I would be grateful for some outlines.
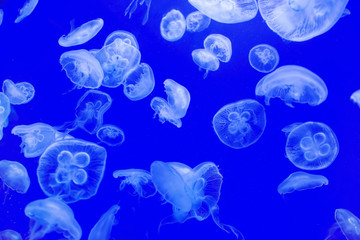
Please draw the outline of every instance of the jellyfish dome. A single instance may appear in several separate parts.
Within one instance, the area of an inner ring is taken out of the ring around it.
[[[100,128],[99,129],[96,134],[97,138],[102,142],[110,146],[117,146],[122,144],[125,140],[125,136],[123,130],[118,127],[114,125],[107,124],[105,125],[104,125]]]
[[[192,58],[195,64],[199,66],[199,70],[204,69],[205,69],[205,73],[203,77],[205,79],[207,76],[209,71],[217,71],[219,67],[220,64],[218,58],[213,54],[207,50],[205,49],[196,49],[192,51]]]
[[[161,21],[160,27],[161,35],[165,40],[170,41],[176,41],[180,39],[184,35],[186,28],[186,23],[185,19],[183,15],[180,11],[173,9],[164,16]]]
[[[30,185],[30,177],[29,179],[28,173],[26,169],[21,163],[14,161],[5,160],[1,160],[0,163],[0,178],[5,185],[11,189],[17,192],[22,194],[26,193]]]
[[[113,32],[108,35],[105,41],[104,46],[108,45],[114,42],[117,38],[121,39],[124,43],[129,44],[136,48],[137,49],[139,49],[139,46],[135,36],[131,33],[126,31],[120,30],[118,30]]]
[[[103,214],[99,220],[92,229],[89,235],[88,240],[109,240],[110,238],[111,233],[113,225],[115,225],[116,221],[115,216],[120,208],[120,206],[118,205],[113,205],[108,211]]]
[[[204,41],[204,48],[210,52],[220,60],[218,61],[225,62],[229,62],[232,55],[232,48],[230,39],[229,39],[223,35],[219,34],[212,34],[208,36],[207,36],[205,40]]]
[[[347,209],[336,209],[335,212],[335,219],[341,230],[347,240],[356,240],[360,239],[360,230],[359,232],[360,226],[360,219]]]
[[[352,93],[352,95],[350,97],[351,100],[360,107],[360,89]]]
[[[211,19],[199,11],[196,11],[191,13],[186,17],[186,21],[187,27],[186,25],[186,30],[190,32],[200,32],[206,29],[210,25]]]
[[[21,82],[16,84],[12,81],[8,79],[4,80],[2,88],[2,90],[9,99],[10,103],[14,105],[18,105],[27,103],[32,100],[35,94],[35,90],[32,84],[31,84],[27,82]]]
[[[9,99],[4,93],[0,92],[0,141],[3,137],[3,128],[8,126],[8,117],[10,114],[11,109],[10,108],[10,101]]]
[[[51,196],[57,196],[67,203],[75,202],[82,199],[88,199],[96,194],[104,173],[107,154],[105,148],[104,148],[93,143],[75,139],[70,139],[57,142],[51,145],[42,155],[39,160],[39,165],[37,169],[37,173],[39,184],[46,195]]]
[[[6,230],[0,231],[0,240],[22,240],[22,239],[21,235],[17,232],[13,230],[8,229]]]
[[[277,50],[273,47],[267,44],[259,44],[252,48],[249,53],[249,61],[251,66],[256,70],[260,72],[267,73],[273,71],[277,66],[279,62],[279,56]]]

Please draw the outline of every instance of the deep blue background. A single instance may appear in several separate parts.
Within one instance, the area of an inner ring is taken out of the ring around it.
[[[161,37],[159,27],[162,16],[175,7],[186,15],[195,10],[186,0],[153,0],[148,23],[143,27],[141,23],[145,7],[140,7],[130,20],[124,16],[124,10],[130,2],[123,0],[41,0],[33,13],[21,23],[13,24],[18,9],[24,4],[23,0],[5,0],[0,3],[5,13],[3,24],[0,28],[0,80],[10,79],[16,82],[27,81],[33,84],[36,90],[35,98],[26,105],[14,106],[9,125],[4,131],[4,137],[0,144],[0,159],[17,160],[27,167],[32,182],[29,191],[24,195],[9,193],[4,204],[0,206],[0,230],[10,228],[20,232],[23,237],[27,237],[29,220],[23,213],[26,203],[46,197],[38,185],[36,173],[38,159],[26,159],[20,152],[20,138],[10,134],[15,125],[42,122],[55,126],[74,119],[74,110],[85,89],[77,90],[64,94],[73,87],[59,63],[59,56],[67,50],[101,48],[107,35],[116,30],[124,30],[132,32],[138,40],[143,61],[152,67],[156,81],[155,89],[147,98],[133,103],[125,97],[121,87],[115,89],[99,88],[112,96],[113,104],[104,117],[104,123],[115,124],[124,130],[126,139],[123,145],[113,148],[106,146],[108,157],[104,178],[96,196],[70,205],[83,231],[83,239],[87,239],[90,230],[104,212],[117,202],[121,207],[118,215],[118,223],[113,229],[112,235],[114,239],[173,239],[235,239],[215,226],[210,218],[202,222],[193,219],[181,224],[166,225],[158,234],[157,227],[162,218],[171,214],[171,204],[162,205],[159,195],[149,199],[140,199],[131,195],[131,187],[122,192],[118,190],[119,180],[112,177],[112,172],[117,169],[138,168],[148,169],[153,160],[181,162],[193,167],[204,161],[211,161],[218,164],[224,180],[219,203],[221,220],[238,228],[248,240],[272,239],[277,240],[323,240],[334,221],[335,208],[346,208],[360,217],[360,108],[349,100],[351,93],[360,88],[360,50],[359,17],[360,7],[356,0],[350,0],[348,7],[353,14],[342,19],[327,33],[303,43],[293,43],[284,41],[269,29],[259,14],[252,21],[231,25],[223,24],[212,21],[208,29],[200,33],[186,33],[178,42],[168,42]],[[280,65],[295,64],[303,66],[319,75],[326,82],[329,92],[327,100],[319,106],[297,105],[293,110],[277,99],[272,101],[270,106],[266,107],[267,125],[264,133],[257,143],[247,148],[238,150],[232,149],[221,143],[214,132],[211,123],[213,116],[223,105],[247,98],[256,98],[254,93],[256,84],[264,75],[251,68],[248,61],[248,52],[254,45],[267,42],[279,51]],[[329,185],[318,189],[292,193],[283,197],[277,193],[277,185],[291,173],[299,170],[285,158],[285,135],[280,131],[286,125],[301,121],[320,121],[330,126],[338,137],[340,148],[339,156],[330,167],[313,173],[325,175],[329,180]],[[152,117],[154,113],[150,106],[151,98],[157,96],[166,97],[162,83],[168,77],[187,87],[191,95],[191,103],[180,130],[168,123],[162,124]],[[191,51],[202,47],[204,38],[210,33],[220,33],[232,40],[233,54],[229,63],[222,63],[217,72],[210,72],[206,80],[191,59]],[[104,18],[105,25],[96,37],[84,45],[71,48],[64,48],[58,45],[58,38],[70,31],[70,20],[75,19],[75,26],[99,17]],[[97,142],[97,138],[79,130],[72,133],[75,137]],[[44,239],[57,239],[58,235],[53,234]],[[4,190],[0,190],[0,202],[4,199]]]

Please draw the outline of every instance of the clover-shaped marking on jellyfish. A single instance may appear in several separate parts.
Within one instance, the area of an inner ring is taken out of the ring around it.
[[[229,133],[234,134],[235,134],[238,132],[239,132],[244,135],[247,134],[248,131],[252,129],[251,128],[248,122],[251,118],[251,113],[247,111],[245,111],[240,114],[237,112],[232,112],[228,115],[228,119],[230,122],[229,126],[228,124],[228,129]]]
[[[267,73],[273,71],[277,66],[279,62],[279,56],[277,50],[271,46],[266,44],[261,44],[252,48],[249,53],[249,61],[251,66],[256,70],[260,72]]]
[[[185,19],[183,15],[180,11],[174,9],[169,12],[162,18],[160,26],[161,34],[164,39],[168,41],[176,41],[180,39],[184,34],[186,29],[186,23]]]

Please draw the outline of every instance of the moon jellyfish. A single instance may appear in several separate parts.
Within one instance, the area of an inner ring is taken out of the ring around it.
[[[350,99],[360,107],[360,89],[356,91],[351,95]]]
[[[124,189],[126,185],[131,185],[134,189],[134,190],[140,197],[147,198],[155,195],[156,193],[156,189],[152,181],[152,178],[149,172],[141,169],[128,169],[126,170],[117,170],[113,172],[113,177],[116,178],[121,178],[120,190]]]
[[[279,68],[262,78],[257,84],[255,92],[257,96],[265,96],[265,102],[268,106],[271,98],[277,97],[283,100],[287,106],[293,107],[292,103],[306,103],[311,106],[315,106],[320,104],[327,99],[328,91],[326,85],[320,77],[307,69],[296,65],[287,65]]]
[[[57,196],[67,203],[71,203],[83,199],[88,199],[96,194],[100,183],[103,177],[107,154],[105,148],[104,148],[93,143],[75,139],[70,139],[57,142],[48,147],[39,160],[37,171],[38,180],[41,188],[47,196]]]
[[[3,9],[0,9],[0,26],[1,26],[3,21],[4,13]]]
[[[217,57],[219,61],[224,62],[229,62],[232,55],[232,50],[231,41],[226,37],[220,34],[212,34],[208,36],[207,36],[205,40],[204,41],[204,48],[210,52]]]
[[[26,193],[30,185],[30,179],[28,175],[28,173],[26,169],[21,163],[14,161],[5,160],[1,160],[0,163],[0,178],[5,185],[11,189],[19,193],[24,194]]]
[[[190,32],[200,32],[206,29],[210,24],[211,20],[210,18],[199,11],[197,11],[190,13],[186,18],[186,30]]]
[[[114,205],[105,213],[104,213],[96,224],[92,229],[89,235],[88,240],[109,240],[113,224],[114,226],[115,224],[115,216],[120,208],[120,206],[118,205]]]
[[[56,198],[48,198],[46,199],[36,200],[28,204],[25,208],[25,215],[30,218],[30,233],[29,240],[34,240],[41,239],[47,234],[53,232],[62,233],[65,239],[74,240],[81,240],[82,231],[80,226],[76,220],[73,213],[72,209],[62,201]]]
[[[279,62],[279,56],[277,50],[271,46],[266,44],[259,44],[261,45],[257,45],[250,50],[249,55],[249,61],[251,66],[256,70],[263,73],[267,73],[273,71],[277,66]]]
[[[304,170],[317,170],[326,168],[330,166],[337,156],[339,151],[339,144],[335,134],[328,126],[323,123],[317,122],[307,122],[305,123],[296,123],[285,127],[282,131],[287,134],[286,153],[287,158],[297,167]]]
[[[160,26],[161,35],[165,40],[170,41],[176,41],[180,39],[184,35],[186,28],[186,23],[185,19],[183,15],[180,11],[174,9],[170,11],[162,18]]]
[[[159,97],[155,97],[152,99],[150,104],[155,113],[154,117],[159,116],[159,120],[162,124],[163,122],[168,121],[173,124],[179,128],[183,125],[181,119],[185,116],[190,103],[190,93],[185,87],[170,79],[164,80],[165,91],[167,95],[167,101],[164,99]]]
[[[96,134],[97,138],[102,142],[110,146],[117,146],[122,144],[125,140],[125,136],[123,130],[118,127],[114,125],[112,125],[106,124],[108,125],[104,125],[100,128],[99,129]]]
[[[325,0],[316,1],[302,0],[280,0],[276,1],[266,0],[259,0],[258,3],[260,12],[270,29],[276,33],[281,37],[288,40],[300,42],[305,41],[322,34],[326,32],[339,20],[343,13],[348,2],[348,0],[329,1]]]
[[[117,38],[121,39],[124,43],[129,44],[138,49],[139,49],[139,46],[135,36],[131,33],[126,31],[121,30],[117,30],[108,35],[105,41],[104,46],[108,45],[114,42]]]
[[[21,235],[17,232],[9,229],[1,231],[0,232],[0,240],[22,240],[22,239]]]
[[[9,98],[10,103],[14,105],[18,105],[27,103],[31,100],[32,100],[35,94],[35,90],[32,84],[31,84],[27,82],[21,82],[16,84],[12,81],[8,79],[4,80],[2,88],[3,93]]]
[[[129,15],[129,20],[136,9],[137,9],[138,3],[141,5],[143,5],[145,3],[147,10],[146,8],[146,12],[142,22],[143,26],[148,21],[149,13],[151,2],[151,0],[140,0],[140,3],[139,0],[131,0],[130,4],[129,5],[126,9],[125,12],[125,16],[128,15]]]
[[[99,18],[97,18],[97,19],[89,21],[83,24],[79,27],[75,29],[74,30],[73,20],[71,23],[71,30],[69,34],[68,35],[64,35],[59,38],[58,42],[60,46],[67,47],[75,46],[83,44],[87,42],[97,35],[97,34],[102,28],[104,24],[104,23],[103,19]]]
[[[100,87],[104,78],[104,73],[98,60],[91,54],[87,50],[81,49],[82,50],[77,50],[65,52],[60,56],[60,63],[65,71],[68,78],[79,88],[85,87],[86,88],[92,88],[92,89]]]
[[[254,100],[249,99],[245,99],[234,103],[228,104],[221,108],[215,115],[213,119],[213,127],[217,135],[221,142],[230,147],[235,149],[239,149],[247,147],[255,143],[259,139],[263,132],[265,128],[266,124],[266,120],[265,109],[261,104]]]
[[[0,141],[3,137],[3,128],[8,126],[8,117],[10,113],[10,102],[8,98],[4,93],[0,92]]]
[[[192,58],[196,65],[197,64],[199,66],[199,70],[204,69],[205,69],[205,73],[203,77],[205,79],[207,76],[209,71],[217,71],[219,67],[220,64],[218,58],[206,49],[197,49],[192,51]]]
[[[23,6],[19,11],[19,15],[18,16],[15,20],[15,23],[19,23],[20,22],[25,18],[31,14],[34,10],[38,3],[38,0],[27,0]]]
[[[360,238],[360,219],[348,210],[344,209],[336,209],[335,212],[335,219],[337,224],[336,228],[340,228],[342,233],[346,238],[348,240],[359,240]]]

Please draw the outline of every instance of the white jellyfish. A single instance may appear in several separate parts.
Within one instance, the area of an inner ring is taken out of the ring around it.
[[[160,28],[161,34],[163,38],[169,41],[176,41],[180,39],[184,34],[186,29],[186,23],[185,19],[183,15],[180,11],[173,9],[164,16],[161,21]]]
[[[186,18],[186,30],[190,32],[200,32],[206,29],[209,25],[211,21],[211,19],[210,18],[199,11],[197,11],[190,13]]]

